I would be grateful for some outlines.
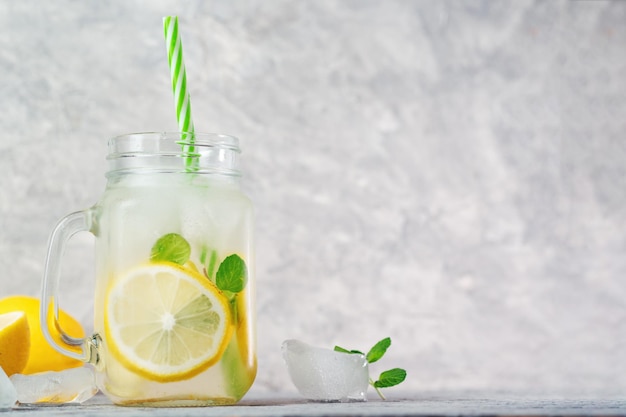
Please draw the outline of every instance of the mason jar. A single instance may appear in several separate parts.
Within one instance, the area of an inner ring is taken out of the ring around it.
[[[257,369],[255,333],[254,286],[253,208],[250,199],[241,191],[240,150],[237,138],[228,135],[195,133],[139,133],[119,136],[109,140],[107,183],[101,199],[93,207],[70,214],[58,223],[51,236],[43,283],[41,309],[43,333],[57,351],[95,366],[98,388],[116,404],[144,406],[194,406],[232,404],[241,399],[253,383]],[[94,302],[94,334],[86,339],[63,333],[58,324],[58,292],[61,255],[68,239],[79,231],[90,231],[95,237],[96,280]],[[61,331],[61,338],[52,337],[53,327]]]

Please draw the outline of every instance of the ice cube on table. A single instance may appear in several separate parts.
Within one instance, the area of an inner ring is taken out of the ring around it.
[[[48,404],[81,403],[95,395],[98,390],[96,384],[94,371],[88,367],[83,367],[54,372],[43,372],[29,375],[13,374],[10,378],[17,392],[17,401],[22,404]]]
[[[305,398],[316,401],[340,402],[357,401],[366,401],[366,394],[369,381],[368,363],[364,355],[343,353],[328,349],[311,346],[301,341],[291,339],[284,341],[282,345],[282,352],[292,381],[298,390]]]
[[[17,394],[15,389],[11,381],[2,368],[0,366],[0,410],[4,409],[8,409],[13,407],[17,401]]]

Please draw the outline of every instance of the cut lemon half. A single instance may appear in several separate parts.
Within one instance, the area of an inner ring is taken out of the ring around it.
[[[197,272],[169,262],[160,262],[145,265],[132,270],[115,281],[108,292],[105,304],[105,326],[106,338],[112,354],[127,368],[151,380],[162,382],[178,381],[195,376],[217,362],[222,355],[233,331],[228,301],[218,288],[205,277]]]
[[[12,312],[10,313],[0,314],[0,366],[5,372],[9,376],[23,371],[26,366],[29,356],[31,342],[29,325],[25,312]]]
[[[83,366],[83,362],[64,355],[56,351],[46,340],[41,329],[40,316],[40,299],[22,295],[11,295],[0,300],[0,314],[15,312],[21,312],[25,313],[29,328],[30,348],[26,365],[19,373],[30,374],[48,371],[58,371]],[[69,335],[76,338],[83,338],[85,333],[81,325],[78,321],[63,310],[59,309],[59,326]],[[51,309],[48,319],[50,320],[48,325],[53,337],[57,344],[63,344],[62,337],[59,331],[52,322],[53,317]],[[80,347],[76,346],[69,349],[81,353]]]

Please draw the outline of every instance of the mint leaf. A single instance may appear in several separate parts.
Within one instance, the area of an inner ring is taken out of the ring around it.
[[[373,385],[376,388],[385,388],[394,386],[399,384],[405,380],[406,376],[406,370],[399,368],[395,368],[382,372],[379,378]]]
[[[242,291],[245,287],[247,283],[247,268],[242,258],[235,254],[233,254],[223,260],[218,269],[216,276],[216,284],[219,289],[223,291],[227,291],[235,293]]]
[[[351,354],[359,354],[364,355],[364,353],[360,351],[356,350],[348,350],[338,346],[334,346],[334,351]]]
[[[391,340],[388,336],[387,338],[381,340],[374,345],[367,354],[366,358],[369,363],[373,363],[379,360],[384,355],[391,344]]]
[[[335,351],[343,353],[350,353],[350,351],[341,347],[337,346],[334,347],[334,351]]]
[[[153,246],[151,250],[150,261],[166,261],[182,265],[188,261],[191,253],[191,248],[187,240],[180,235],[175,233],[169,233],[159,238]]]

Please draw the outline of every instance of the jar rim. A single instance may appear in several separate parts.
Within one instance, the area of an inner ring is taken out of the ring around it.
[[[157,139],[161,140],[172,139],[176,139],[181,145],[218,146],[233,150],[240,153],[239,140],[237,137],[227,134],[207,132],[185,132],[163,131],[148,131],[144,132],[135,132],[117,135],[110,138],[108,143],[111,148],[115,142],[122,140],[129,140],[142,138],[145,139]]]
[[[202,173],[212,173],[233,176],[240,176],[239,166],[238,162],[240,151],[238,138],[230,135],[213,133],[195,132],[140,132],[119,135],[109,139],[107,160],[109,161],[109,169],[106,177],[126,173],[171,172]]]

